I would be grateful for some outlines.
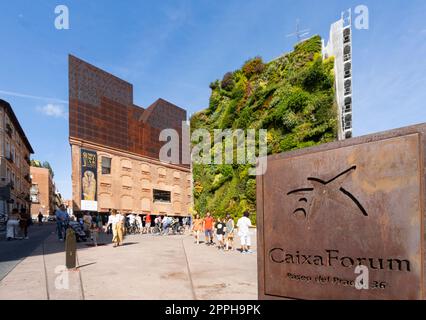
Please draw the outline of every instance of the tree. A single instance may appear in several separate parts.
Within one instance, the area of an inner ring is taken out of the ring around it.
[[[44,161],[42,165],[42,167],[48,169],[53,179],[54,176],[54,173],[52,168],[49,162],[45,161]]]
[[[31,166],[33,167],[44,168],[48,169],[53,179],[54,176],[54,173],[52,168],[49,162],[46,161],[42,162],[39,160],[31,160]]]

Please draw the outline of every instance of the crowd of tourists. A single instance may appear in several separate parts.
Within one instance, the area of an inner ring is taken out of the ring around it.
[[[238,219],[237,224],[235,224],[233,219],[229,213],[224,219],[220,218],[214,219],[208,211],[205,217],[201,218],[199,214],[196,215],[192,225],[192,231],[195,238],[195,243],[200,245],[200,235],[204,232],[205,245],[215,245],[214,239],[216,238],[217,242],[217,248],[225,251],[232,250],[237,250],[234,246],[234,240],[235,234],[239,237],[241,246],[240,251],[243,253],[252,253],[251,246],[251,236],[250,229],[254,228],[249,217],[249,212],[245,212],[242,217]]]
[[[192,232],[196,244],[203,242],[209,246],[214,246],[223,251],[238,250],[234,244],[234,238],[238,235],[241,246],[239,250],[243,253],[251,253],[251,235],[249,229],[253,227],[249,218],[249,212],[245,212],[243,217],[239,218],[236,224],[230,214],[226,214],[225,218],[213,218],[209,211],[202,219],[198,213],[193,217],[184,217],[180,218],[163,215],[152,216],[151,214],[141,215],[131,213],[126,215],[114,209],[107,214],[83,212],[70,217],[65,206],[61,205],[55,212],[56,224],[56,231],[59,241],[64,241],[67,229],[71,227],[79,237],[85,240],[90,238],[96,246],[100,231],[113,235],[112,241],[115,247],[122,245],[125,234],[149,234],[158,235],[183,234],[188,231]],[[8,218],[7,227],[7,240],[20,239],[28,239],[28,229],[32,222],[31,214],[24,209],[13,209]],[[43,222],[43,216],[40,212],[37,218],[40,226]],[[202,235],[204,235],[204,241],[200,240]]]
[[[78,238],[86,240],[90,238],[97,246],[97,240],[100,232],[104,232],[108,234],[113,234],[113,239],[114,247],[121,245],[126,234],[150,234],[157,235],[182,234],[190,228],[191,220],[189,217],[178,218],[169,216],[166,214],[162,216],[158,215],[154,217],[150,214],[142,215],[131,213],[124,214],[114,209],[105,214],[86,212],[82,212],[70,217],[63,205],[55,213],[56,219],[58,240],[63,241],[66,234],[66,229],[72,227],[76,233]],[[84,236],[78,237],[81,231]]]

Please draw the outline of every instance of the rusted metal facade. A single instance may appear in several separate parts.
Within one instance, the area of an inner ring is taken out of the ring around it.
[[[159,99],[146,108],[137,107],[133,102],[133,85],[73,56],[69,56],[69,139],[71,147],[72,171],[73,211],[92,211],[107,212],[111,209],[117,209],[125,213],[146,213],[181,216],[187,215],[192,202],[191,174],[189,164],[173,164],[164,163],[159,160],[160,149],[166,143],[158,138],[162,129],[175,129],[180,137],[179,153],[182,160],[182,121],[186,121],[186,111],[179,107],[163,99]],[[91,172],[86,177],[82,165],[82,154],[92,154],[95,161]],[[154,190],[168,193],[170,198],[166,201],[155,199]],[[108,168],[103,169],[104,159]]]
[[[424,247],[425,231],[424,227],[425,211],[425,141],[426,125],[418,125],[268,157],[266,174],[257,178],[257,194],[259,298],[264,299],[286,298],[297,299],[425,299],[425,256]],[[355,284],[362,272],[355,273],[358,265],[368,267],[368,289],[356,289]]]

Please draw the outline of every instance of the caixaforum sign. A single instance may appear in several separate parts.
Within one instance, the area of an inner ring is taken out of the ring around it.
[[[257,178],[259,298],[263,299],[276,298],[311,299],[425,299],[424,223],[425,189],[425,139],[426,125],[419,125],[268,157],[266,174]],[[367,272],[363,288],[356,286],[359,266]]]

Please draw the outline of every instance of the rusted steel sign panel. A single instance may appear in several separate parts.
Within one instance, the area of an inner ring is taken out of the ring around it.
[[[266,174],[257,179],[258,215],[258,239],[259,297],[263,299],[274,298],[319,299],[423,299],[425,286],[424,271],[424,207],[425,199],[424,150],[426,125],[419,125],[293,152],[268,157]]]

